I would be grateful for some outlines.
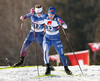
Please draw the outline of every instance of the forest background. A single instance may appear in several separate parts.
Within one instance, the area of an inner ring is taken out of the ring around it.
[[[64,22],[68,25],[68,29],[66,30],[65,30],[71,43],[73,50],[76,51],[89,50],[90,62],[91,66],[92,64],[99,65],[100,63],[100,51],[97,51],[96,54],[96,58],[95,62],[93,61],[94,55],[95,53],[91,51],[91,49],[88,44],[89,43],[95,43],[93,42],[99,43],[100,41],[100,0],[0,0],[0,66],[5,65],[6,65],[5,58],[8,58],[11,64],[11,65],[15,63],[19,60],[20,55],[20,51],[23,43],[28,34],[31,27],[31,20],[29,19],[24,20],[23,24],[24,23],[22,32],[22,36],[23,37],[19,38],[19,34],[21,25],[21,20],[19,19],[21,15],[24,15],[30,12],[30,9],[36,5],[36,4],[40,4],[43,5],[43,12],[46,13],[48,12],[48,8],[53,5],[56,9],[56,14],[60,16]],[[27,50],[26,56],[25,59],[25,64],[28,65],[36,65],[37,61],[36,63],[35,47],[35,43],[33,42],[29,47]],[[71,52],[71,50],[66,40],[62,30],[60,28],[60,37],[63,44],[65,53],[70,52]],[[40,52],[40,47],[37,42],[37,49],[38,61],[39,65],[43,65],[44,63],[43,59],[43,55],[41,51]],[[57,54],[57,53],[52,45],[50,49],[49,55],[52,55]],[[54,64],[56,63],[51,61],[52,65],[56,65]],[[69,65],[70,65],[70,61],[69,61],[68,57],[66,57],[68,60]],[[62,65],[62,64],[63,63],[59,64]]]

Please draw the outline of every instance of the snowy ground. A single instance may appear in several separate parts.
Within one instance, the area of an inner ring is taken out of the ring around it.
[[[37,67],[21,68],[8,69],[0,70],[0,81],[100,81],[100,66],[82,66],[82,69],[85,76],[80,76],[82,77],[77,76],[63,75],[61,74],[65,74],[65,72],[61,72],[60,70],[64,70],[63,66],[59,66],[61,67],[53,67],[57,70],[55,71],[53,71],[50,73],[58,76],[49,76],[37,78],[33,78],[36,77],[37,77]],[[74,73],[73,74],[79,75],[81,74],[80,70],[78,66],[69,66],[70,70]],[[46,68],[44,67],[39,67],[39,75],[44,75]]]

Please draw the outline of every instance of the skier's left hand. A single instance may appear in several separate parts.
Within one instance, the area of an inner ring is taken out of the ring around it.
[[[24,20],[24,16],[20,16],[20,20],[24,21],[22,20]]]

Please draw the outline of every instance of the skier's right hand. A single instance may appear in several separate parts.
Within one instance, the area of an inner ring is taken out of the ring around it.
[[[34,9],[32,8],[31,7],[30,11],[33,15],[34,13]]]
[[[20,16],[20,20],[22,20],[23,22],[24,18],[23,16],[22,16]]]

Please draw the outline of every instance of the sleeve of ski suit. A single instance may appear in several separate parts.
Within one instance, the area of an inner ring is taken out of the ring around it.
[[[58,20],[61,25],[62,23],[62,27],[65,29],[67,29],[68,28],[64,21],[59,17],[58,16]]]
[[[32,13],[27,13],[29,14],[24,15],[24,19],[31,18],[32,17]]]
[[[63,25],[61,26],[65,29],[67,29],[67,26],[63,20]]]

